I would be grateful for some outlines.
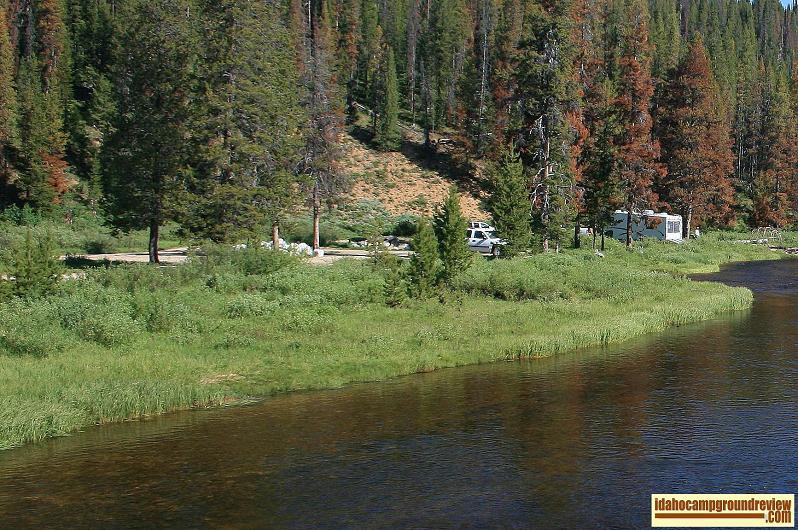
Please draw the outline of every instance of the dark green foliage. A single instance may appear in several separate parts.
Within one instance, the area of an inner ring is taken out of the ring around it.
[[[40,67],[38,60],[32,56],[24,59],[20,63],[18,76],[20,149],[19,150],[21,171],[15,185],[19,192],[20,198],[26,203],[42,209],[46,209],[52,204],[57,192],[48,181],[48,170],[42,155],[48,148],[50,132],[47,121],[45,98],[39,73]]]
[[[429,297],[433,292],[439,283],[441,271],[438,244],[433,227],[428,219],[420,219],[418,226],[418,230],[413,240],[414,253],[411,259],[409,275],[414,295],[421,298]]]
[[[531,208],[528,190],[522,164],[518,156],[511,150],[504,155],[499,166],[494,171],[493,182],[494,188],[489,205],[495,226],[500,237],[508,243],[502,249],[502,257],[512,257],[529,247],[531,238]]]
[[[570,159],[574,133],[568,118],[570,112],[578,106],[573,65],[575,52],[571,33],[573,28],[570,17],[571,2],[564,0],[545,4],[536,9],[530,9],[524,22],[524,31],[519,46],[518,63],[514,79],[518,86],[514,99],[519,105],[518,115],[514,124],[514,135],[522,161],[532,176],[532,205],[534,212],[533,225],[542,238],[543,248],[547,250],[552,246],[559,249],[565,236],[561,228],[573,219],[576,212],[575,180]]]
[[[72,68],[71,83],[73,101],[67,108],[66,131],[68,135],[67,144],[67,159],[74,171],[88,188],[89,201],[95,202],[100,198],[102,169],[100,155],[104,141],[110,132],[117,110],[113,92],[113,75],[112,68],[115,30],[113,15],[114,3],[108,0],[71,0],[68,5]]]
[[[14,84],[14,50],[7,31],[7,2],[3,0],[0,3],[0,27],[4,30],[0,32],[0,187],[11,178],[13,172],[10,165],[10,158],[18,139],[17,93]],[[0,199],[0,208],[4,205],[7,199]]]
[[[28,229],[23,244],[12,249],[9,260],[8,273],[13,279],[12,291],[16,296],[24,298],[34,298],[46,296],[54,292],[64,271],[63,266],[56,253],[53,241],[49,235],[36,240]]]
[[[393,49],[388,47],[381,75],[381,83],[378,101],[375,111],[378,112],[376,132],[374,140],[380,149],[387,151],[397,150],[400,146],[401,136],[398,123],[399,105],[398,83],[396,73],[396,66]]]
[[[305,201],[316,217],[304,239],[313,245],[351,236],[329,222],[316,229],[323,211],[345,209],[349,182],[339,167],[344,112],[350,125],[358,126],[360,102],[372,110],[374,143],[383,150],[401,147],[400,118],[424,127],[429,148],[436,139],[452,139],[454,158],[495,160],[514,141],[528,180],[534,240],[557,249],[570,237],[574,221],[600,228],[614,208],[676,208],[673,197],[691,194],[685,187],[655,196],[668,181],[662,167],[674,168],[669,151],[657,155],[657,146],[668,143],[658,130],[651,134],[649,114],[666,114],[668,80],[693,38],[702,36],[718,91],[713,108],[718,122],[732,125],[735,190],[722,199],[730,213],[721,220],[787,226],[798,221],[798,175],[792,153],[795,110],[787,108],[785,96],[796,84],[793,74],[798,46],[798,11],[775,0],[619,0],[603,1],[549,0],[311,0],[261,1],[249,0],[0,0],[0,141],[0,206],[29,205],[39,213],[80,207],[119,230],[151,230],[151,260],[156,261],[161,225],[180,221],[182,233],[225,243],[263,236],[273,222],[283,227],[289,212]],[[99,236],[82,247],[107,251],[110,239]],[[650,101],[654,85],[661,93]]]
[[[406,304],[408,299],[408,287],[400,268],[390,268],[385,274],[385,282],[383,292],[386,305],[390,307],[400,307]]]
[[[249,0],[235,2],[214,0],[204,0],[202,47],[206,50],[201,61],[200,70],[202,98],[192,103],[199,107],[192,120],[200,136],[199,160],[190,180],[190,196],[182,218],[185,225],[196,235],[216,241],[238,241],[264,232],[286,207],[296,202],[295,189],[297,182],[291,171],[297,165],[302,141],[301,126],[307,118],[300,106],[299,76],[295,64],[296,53],[291,48],[292,37],[282,20],[278,3]]]
[[[444,203],[438,207],[434,217],[434,227],[439,246],[442,265],[442,280],[447,284],[451,282],[456,275],[467,269],[471,262],[471,254],[465,237],[468,223],[461,210],[459,194],[456,187],[452,187]]]
[[[196,10],[192,11],[188,0],[150,0],[128,4],[124,14],[126,22],[121,32],[117,64],[119,112],[114,124],[116,129],[106,145],[105,199],[110,221],[115,227],[125,230],[147,228],[150,232],[150,262],[158,262],[159,229],[166,221],[177,217],[179,197],[189,170],[195,133],[191,127],[196,105],[195,67],[197,60],[198,32]]]

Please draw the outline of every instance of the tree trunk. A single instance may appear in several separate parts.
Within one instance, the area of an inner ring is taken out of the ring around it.
[[[595,250],[596,248],[596,228],[594,224],[593,228],[592,241],[592,249]]]
[[[631,208],[627,209],[626,233],[626,246],[631,248],[632,242],[632,215]]]
[[[578,221],[575,225],[574,238],[574,248],[577,249],[581,248],[581,240],[580,235],[581,227],[579,222]]]
[[[683,236],[685,240],[689,241],[691,229],[692,220],[692,216],[693,208],[688,206],[686,210],[686,216],[685,222],[683,227],[684,233],[683,231]]]
[[[279,241],[279,221],[274,221],[272,225],[271,234],[272,242],[272,246],[273,250],[280,250]]]
[[[313,192],[313,249],[318,250],[320,246],[319,224],[320,220],[320,201],[318,184],[315,184]]]
[[[160,262],[158,251],[159,235],[159,224],[157,220],[153,220],[150,222],[149,237],[149,243],[148,247],[149,251],[149,262],[156,264]]]
[[[550,214],[549,209],[549,181],[552,171],[550,155],[550,139],[547,133],[545,138],[544,149],[544,162],[543,175],[544,191],[542,209],[542,218],[544,229],[543,251],[548,253],[549,247]],[[541,117],[541,123],[544,131],[547,131],[546,125]]]
[[[600,251],[604,252],[605,250],[605,237],[604,230],[602,230],[601,236]]]

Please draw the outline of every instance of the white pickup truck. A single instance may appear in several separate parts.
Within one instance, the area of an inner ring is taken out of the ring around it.
[[[469,228],[466,232],[466,236],[469,248],[473,251],[483,254],[489,254],[495,256],[500,255],[502,246],[507,243],[496,237],[494,232],[483,229],[477,229]]]

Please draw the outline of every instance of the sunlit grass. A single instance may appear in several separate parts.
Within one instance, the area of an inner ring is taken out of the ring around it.
[[[218,405],[238,399],[295,390],[327,388],[453,366],[556,354],[587,346],[612,343],[749,307],[753,297],[749,290],[687,280],[683,273],[712,270],[726,261],[776,258],[780,255],[764,247],[725,242],[714,236],[683,246],[649,243],[631,252],[612,242],[602,258],[589,249],[505,261],[478,261],[457,283],[461,293],[442,305],[438,300],[416,301],[395,310],[383,304],[382,277],[366,262],[342,262],[330,267],[314,267],[264,253],[216,265],[198,263],[166,270],[133,266],[91,272],[87,280],[69,283],[57,297],[42,301],[0,304],[0,449],[67,433],[93,424],[131,419],[190,407]]]

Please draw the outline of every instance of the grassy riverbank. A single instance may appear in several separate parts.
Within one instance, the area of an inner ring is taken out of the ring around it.
[[[631,252],[613,243],[602,259],[588,249],[508,261],[477,261],[441,300],[411,301],[403,308],[385,306],[382,274],[369,263],[346,261],[327,267],[313,267],[271,252],[223,252],[181,267],[160,269],[141,265],[90,271],[87,280],[63,282],[59,293],[47,299],[31,301],[9,300],[0,305],[0,449],[65,433],[93,424],[134,418],[195,406],[217,405],[243,398],[296,390],[337,387],[351,382],[370,381],[439,368],[529,356],[544,356],[594,344],[609,343],[746,308],[753,298],[748,290],[690,281],[682,274],[716,269],[720,263],[780,257],[765,247],[724,242],[717,236],[683,246],[650,243]]]

